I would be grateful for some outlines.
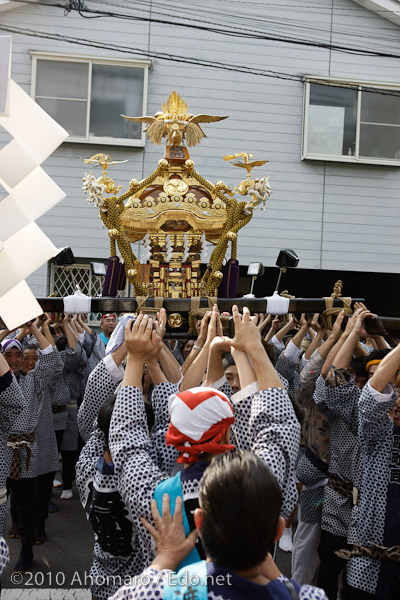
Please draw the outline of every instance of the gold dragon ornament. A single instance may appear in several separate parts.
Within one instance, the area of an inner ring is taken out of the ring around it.
[[[100,209],[100,216],[109,233],[111,257],[117,256],[117,248],[124,261],[127,278],[134,285],[135,296],[176,297],[215,296],[223,278],[222,267],[229,243],[231,243],[231,258],[237,258],[237,232],[250,221],[257,206],[265,204],[271,193],[268,177],[251,178],[252,168],[266,164],[266,160],[250,161],[252,154],[242,153],[224,156],[224,160],[243,159],[231,164],[246,169],[247,177],[232,190],[222,181],[212,184],[196,172],[184,142],[190,147],[197,145],[206,136],[199,124],[220,121],[228,117],[190,114],[187,105],[176,92],[172,92],[162,109],[152,117],[124,117],[130,120],[149,124],[145,131],[152,142],[160,144],[163,138],[167,138],[165,154],[152,174],[141,181],[132,179],[126,192],[118,196],[120,187],[107,175],[108,166],[122,161],[113,161],[109,155],[97,154],[84,161],[89,164],[102,167],[103,173],[97,180],[91,172],[85,174],[82,188],[90,202],[95,202]],[[142,241],[141,261],[133,254],[130,243]],[[207,257],[207,241],[215,245],[211,257]],[[237,202],[236,194],[251,197],[248,201]],[[202,277],[200,273],[201,262],[208,264]]]

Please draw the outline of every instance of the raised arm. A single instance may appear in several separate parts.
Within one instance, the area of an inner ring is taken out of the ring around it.
[[[118,384],[122,381],[124,373],[121,363],[126,356],[126,348],[124,342],[119,348],[99,362],[90,374],[87,382],[83,401],[78,412],[78,427],[81,435],[84,441],[88,440],[91,433],[95,427],[98,412],[101,405],[116,389]]]
[[[200,327],[198,337],[190,353],[186,359],[182,367],[183,376],[201,351],[203,347],[206,342],[208,327],[210,321],[211,315],[211,311],[207,311],[200,323]]]
[[[151,562],[154,553],[149,535],[141,523],[141,516],[151,520],[150,507],[156,485],[165,477],[151,459],[151,446],[141,385],[143,369],[147,357],[158,343],[163,344],[153,329],[152,319],[145,315],[140,314],[136,320],[128,323],[125,330],[125,337],[128,355],[124,377],[115,404],[111,419],[109,435],[109,446],[114,465],[114,471],[118,481],[118,487],[129,513],[134,526],[138,532],[136,542],[145,564]]]
[[[309,360],[312,355],[315,351],[315,350],[319,348],[323,340],[324,335],[325,331],[318,322],[319,313],[315,313],[313,317],[311,324],[311,328],[316,334],[310,344],[305,353],[304,359]]]
[[[163,471],[167,473],[171,473],[178,457],[178,453],[174,447],[166,446],[165,439],[169,424],[169,415],[168,402],[170,395],[178,393],[178,386],[168,381],[160,366],[158,359],[162,350],[166,346],[157,344],[151,354],[146,357],[146,364],[152,379],[154,386],[151,397],[151,401],[154,415],[154,424],[150,436],[151,447],[150,452],[155,464]]]
[[[232,311],[235,321],[235,337],[231,342],[233,347],[247,354],[254,369],[260,392],[254,394],[251,403],[251,409],[249,423],[249,433],[251,440],[251,449],[268,464],[280,483],[284,498],[282,515],[288,518],[295,505],[297,498],[297,492],[293,477],[294,465],[299,446],[300,428],[291,402],[280,379],[262,345],[259,333],[255,327],[251,325],[249,318],[249,311],[245,308],[243,312],[243,318],[241,322],[237,307],[233,307]]]
[[[284,388],[283,384],[262,345],[261,340],[260,331],[251,323],[250,316],[250,312],[246,306],[243,310],[243,318],[241,321],[239,310],[235,304],[232,308],[232,313],[235,325],[235,335],[233,339],[225,338],[227,344],[229,344],[235,349],[246,353],[251,361],[258,384],[260,390],[272,387]]]
[[[44,313],[45,319],[42,323],[42,328],[43,334],[47,340],[50,345],[55,346],[53,337],[50,331],[49,327],[52,321],[52,320],[48,313]]]
[[[65,315],[63,319],[63,327],[65,335],[67,339],[67,344],[70,349],[74,349],[76,344],[77,339],[75,337],[73,333],[68,315]]]
[[[400,368],[400,345],[397,345],[394,349],[385,356],[379,365],[369,382],[371,387],[377,391],[383,393],[388,384],[394,381],[397,372]]]
[[[204,344],[198,355],[192,363],[190,369],[186,370],[182,383],[180,385],[180,391],[184,391],[193,387],[201,385],[207,366],[209,350],[211,342],[215,336],[220,334],[222,331],[218,309],[217,305],[214,305],[207,331],[207,336]]]
[[[344,342],[333,361],[333,366],[337,369],[349,368],[352,357],[359,342],[361,337],[366,337],[367,335],[364,326],[364,321],[366,317],[373,316],[367,309],[359,308],[356,311],[348,321],[344,335]]]

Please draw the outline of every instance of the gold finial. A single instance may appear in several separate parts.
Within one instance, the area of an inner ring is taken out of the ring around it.
[[[87,159],[83,159],[86,164],[97,165],[101,165],[103,172],[103,176],[107,176],[107,170],[109,165],[114,164],[118,164],[128,162],[128,160],[116,161],[112,160],[109,154],[98,153]]]
[[[253,158],[253,154],[243,152],[242,153],[238,153],[231,155],[228,154],[223,157],[225,161],[229,161],[233,159],[239,158],[243,158],[243,162],[230,163],[234,166],[245,168],[247,172],[247,177],[250,178],[251,176],[252,169],[257,166],[261,166],[269,161],[265,160],[261,160],[249,162],[249,158]]]
[[[199,123],[209,123],[219,121],[227,118],[226,116],[222,117],[202,114],[194,115],[188,112],[188,106],[174,90],[169,97],[167,102],[162,105],[162,111],[158,112],[153,116],[129,117],[125,115],[120,116],[135,122],[148,123],[146,130],[149,140],[156,144],[160,144],[163,138],[168,138],[168,144],[174,146],[180,146],[185,139],[189,147],[197,145],[206,134],[202,130]]]

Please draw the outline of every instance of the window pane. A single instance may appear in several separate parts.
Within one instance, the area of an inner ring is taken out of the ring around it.
[[[88,63],[80,63],[57,61],[37,60],[37,67],[36,90],[36,96],[43,96],[47,97],[87,99],[88,83],[88,71],[89,67]]]
[[[400,161],[400,127],[395,127],[380,125],[365,125],[361,124],[360,131],[360,156],[364,157],[396,159]]]
[[[318,84],[310,84],[310,99],[308,127],[307,153],[314,154],[339,155],[355,155],[357,90],[352,90]]]
[[[92,64],[92,73],[91,103],[90,124],[90,136],[135,139],[141,139],[142,124],[129,121],[119,115],[124,114],[130,116],[141,116],[142,112],[144,76],[144,69],[119,66]]]
[[[396,124],[400,124],[400,95],[393,96],[372,92],[368,92],[362,91],[361,102],[361,121],[364,122],[381,123]],[[394,90],[392,93],[397,94]]]
[[[62,126],[68,131],[70,135],[86,138],[86,120],[87,102],[82,101],[43,99],[37,99],[38,104]]]

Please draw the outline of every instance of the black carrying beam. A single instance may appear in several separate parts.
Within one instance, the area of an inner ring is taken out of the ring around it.
[[[120,313],[135,312],[137,308],[137,302],[136,298],[97,297],[92,299],[91,308],[91,313],[110,313],[108,312]],[[266,312],[267,301],[263,298],[238,298],[234,299],[218,298],[218,306],[221,312],[231,312],[231,308],[235,304],[241,309],[246,305],[252,313]],[[289,307],[289,312],[298,313],[311,313],[322,312],[325,308],[325,301],[321,298],[296,298],[290,300]],[[185,317],[191,309],[191,299],[182,299],[164,298],[163,305],[168,314],[173,313],[178,313]],[[59,297],[36,298],[45,312],[63,312],[64,309],[63,298]],[[208,298],[200,298],[200,308],[208,308]],[[154,307],[154,298],[147,298],[145,305],[147,307]],[[342,307],[344,303],[339,299],[335,299],[333,303],[334,307]],[[365,299],[353,299],[352,302],[365,302]]]
[[[195,339],[196,336],[189,334],[189,325],[188,316],[191,309],[191,299],[182,299],[164,298],[163,304],[168,316],[177,312],[184,320],[178,328],[172,328],[167,324],[165,339]],[[136,298],[97,297],[92,299],[91,306],[91,313],[120,313],[135,312],[137,308],[137,302]],[[238,298],[234,299],[218,298],[218,307],[221,312],[231,312],[232,307],[235,303],[240,310],[246,305],[252,313],[265,313],[267,305],[266,298]],[[311,313],[322,312],[325,308],[325,301],[321,298],[298,298],[289,300],[289,312],[298,313]],[[44,312],[57,312],[62,313],[64,309],[63,298],[55,297],[37,298]],[[208,298],[200,298],[200,308],[208,308]],[[145,307],[154,307],[154,298],[148,298],[145,303]],[[343,305],[341,300],[334,299],[334,306],[339,308]],[[364,302],[364,299],[354,299],[353,302]]]

